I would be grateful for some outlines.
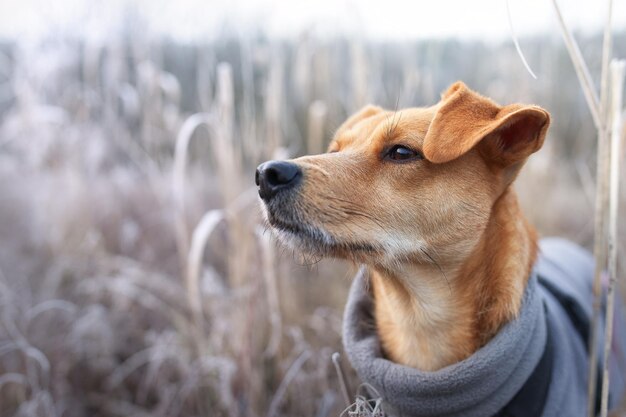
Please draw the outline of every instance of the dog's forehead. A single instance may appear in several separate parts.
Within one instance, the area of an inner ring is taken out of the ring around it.
[[[434,108],[407,108],[396,111],[383,111],[360,120],[348,129],[341,129],[335,137],[334,140],[339,147],[343,148],[390,141],[395,141],[399,139],[412,142],[417,146],[421,147],[423,139],[434,116],[435,112]]]

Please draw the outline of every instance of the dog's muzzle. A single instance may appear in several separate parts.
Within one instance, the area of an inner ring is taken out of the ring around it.
[[[255,177],[256,186],[259,186],[259,195],[266,203],[280,192],[288,190],[293,188],[301,182],[302,176],[302,171],[299,166],[294,163],[286,161],[268,161],[258,166]]]

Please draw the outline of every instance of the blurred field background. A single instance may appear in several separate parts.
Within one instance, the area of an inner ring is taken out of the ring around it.
[[[544,149],[530,160],[517,185],[526,213],[543,235],[561,235],[592,248],[596,133],[563,42],[555,32],[522,36],[523,52],[539,78],[535,81],[524,68],[509,36],[494,40],[453,38],[377,39],[362,36],[356,31],[329,35],[307,27],[290,36],[270,36],[261,29],[243,32],[225,23],[211,38],[182,39],[150,30],[149,20],[135,7],[112,32],[95,40],[57,30],[37,36],[6,36],[0,43],[0,416],[338,416],[346,407],[330,357],[340,346],[341,312],[354,266],[337,261],[312,262],[275,245],[262,224],[253,180],[254,168],[263,160],[323,152],[335,129],[351,113],[369,102],[392,108],[434,104],[447,86],[458,79],[500,103],[523,102],[539,104],[552,113],[553,123]],[[600,74],[601,36],[589,30],[576,36],[597,82]],[[626,57],[626,31],[615,32],[614,56]],[[621,221],[621,260],[626,254],[626,223]]]

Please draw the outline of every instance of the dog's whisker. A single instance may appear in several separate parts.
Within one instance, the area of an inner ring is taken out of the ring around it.
[[[425,248],[421,248],[420,250],[431,262],[432,263],[437,266],[437,267],[447,284],[450,293],[452,293],[452,289],[449,281],[445,273],[445,272],[441,266],[428,252]]]
[[[402,112],[399,112],[398,115],[398,120],[396,122],[394,128],[393,126],[393,131],[395,131],[399,125],[402,115]]]
[[[369,219],[375,223],[384,230],[385,228],[384,224],[370,214],[365,212],[361,210],[357,204],[351,201],[337,197],[329,195],[323,195],[322,198],[330,200],[335,200],[347,204],[347,207],[337,207],[338,211],[350,215],[360,216]]]

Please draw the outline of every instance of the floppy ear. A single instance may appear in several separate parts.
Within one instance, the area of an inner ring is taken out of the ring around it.
[[[371,105],[366,105],[359,110],[355,113],[350,116],[338,129],[336,135],[340,134],[341,132],[349,129],[355,126],[359,122],[365,119],[375,115],[383,111],[382,107]]]
[[[539,107],[516,104],[502,107],[490,100],[470,90],[461,82],[456,82],[444,94],[424,139],[423,152],[426,159],[434,163],[445,163],[461,156],[480,143],[481,149],[488,160],[506,166],[524,161],[528,156],[541,148],[550,122],[549,114]]]

